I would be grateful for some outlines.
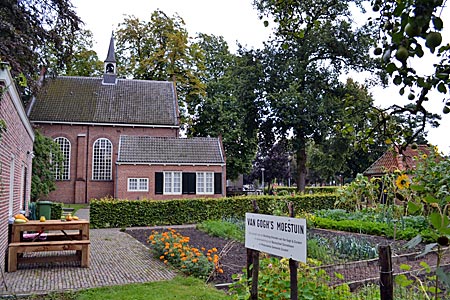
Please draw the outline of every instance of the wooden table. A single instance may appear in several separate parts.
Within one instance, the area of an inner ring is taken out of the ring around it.
[[[8,255],[8,271],[13,272],[17,270],[18,263],[25,263],[67,261],[80,261],[82,267],[89,267],[90,246],[89,233],[89,222],[86,220],[74,220],[70,221],[52,220],[48,220],[44,222],[36,221],[29,221],[25,223],[13,223],[12,226]],[[19,257],[19,253],[32,252],[61,251],[66,251],[68,250],[76,250],[76,255],[56,256],[24,257]],[[36,238],[26,241],[23,237],[24,232],[37,232]],[[43,233],[47,234],[44,241],[38,238]],[[67,231],[76,231],[74,233]]]

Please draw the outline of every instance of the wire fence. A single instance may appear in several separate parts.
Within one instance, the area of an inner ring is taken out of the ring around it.
[[[434,297],[430,297],[436,287],[440,290],[438,299],[450,299],[450,292],[441,284],[436,285],[435,274],[438,252],[430,252],[429,254],[422,256],[418,253],[405,254],[392,257],[392,272],[395,279],[393,289],[393,299],[412,299],[416,300],[425,299],[434,299]],[[345,284],[349,286],[351,290],[358,299],[381,299],[380,292],[380,259],[373,259],[329,265],[321,266],[316,268],[326,271],[330,278],[330,284],[335,286]],[[445,255],[441,257],[440,267],[446,272],[450,272],[450,255]],[[425,296],[424,290],[429,293]]]

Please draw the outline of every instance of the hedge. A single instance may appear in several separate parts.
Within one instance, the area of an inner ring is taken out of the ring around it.
[[[340,187],[336,186],[324,186],[314,187],[310,186],[312,187],[305,187],[304,195],[305,194],[315,194],[332,193],[336,193],[337,191]],[[289,194],[294,193],[298,190],[297,189],[296,187],[277,186],[273,189],[278,193],[282,191],[287,191]]]
[[[140,226],[172,225],[187,224],[193,224],[212,219],[219,219],[231,217],[240,218],[244,218],[246,212],[253,212],[252,204],[252,200],[255,199],[259,207],[259,213],[264,214],[270,214],[276,209],[281,209],[286,212],[287,210],[286,202],[294,202],[294,207],[296,212],[303,211],[311,212],[317,209],[324,209],[333,208],[334,204],[337,199],[337,195],[332,194],[312,195],[282,196],[248,196],[221,198],[207,198],[185,199],[163,200],[121,200],[109,198],[95,199],[91,200],[90,205],[90,223],[92,228],[120,228]]]

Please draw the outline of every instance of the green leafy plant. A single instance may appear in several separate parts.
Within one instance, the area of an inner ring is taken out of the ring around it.
[[[201,230],[213,236],[229,239],[235,240],[240,242],[244,242],[245,238],[245,233],[242,227],[232,223],[224,221],[212,220],[207,220],[197,225],[197,229]]]
[[[258,295],[259,299],[270,299],[279,300],[290,299],[290,279],[288,259],[268,258],[264,258],[260,260],[260,267],[258,281]],[[336,287],[330,287],[328,284],[329,276],[322,270],[312,268],[305,264],[300,264],[298,274],[298,299],[328,299],[348,299],[351,295],[348,285],[343,285]],[[233,299],[248,299],[249,294],[248,287],[248,281],[245,275],[239,276],[235,275],[233,279],[237,280],[230,289]],[[309,262],[312,263],[311,259]]]
[[[183,236],[172,229],[168,229],[170,230],[162,232],[153,231],[148,240],[151,245],[152,251],[156,257],[157,257],[166,264],[170,264],[175,267],[180,269],[185,274],[204,279],[209,278],[213,272],[223,273],[223,271],[220,267],[216,248],[214,248],[207,250],[203,248],[199,249],[189,246],[189,237]]]

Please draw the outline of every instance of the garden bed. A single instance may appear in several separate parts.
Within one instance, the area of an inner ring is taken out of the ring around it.
[[[199,248],[203,247],[209,249],[214,247],[218,249],[221,257],[220,261],[222,265],[223,274],[219,274],[211,281],[217,284],[222,283],[228,283],[232,281],[232,275],[241,273],[246,264],[246,250],[243,244],[220,238],[211,236],[201,231],[194,228],[183,228],[176,231],[190,238],[189,244],[193,247]],[[392,251],[394,257],[408,253],[417,252],[422,250],[425,245],[420,245],[412,250],[405,247],[406,241],[395,241],[382,237],[336,231],[313,229],[309,229],[308,234],[315,234],[330,238],[337,235],[347,235],[367,239],[376,244],[390,244]],[[354,268],[349,274],[344,274],[346,281],[361,280],[361,277],[371,278],[378,275],[378,264],[364,266],[362,263],[357,273]],[[148,247],[151,247],[147,242],[148,237],[151,235],[152,229],[134,229],[130,228],[126,232]],[[426,260],[430,265],[434,265],[436,260],[435,255],[428,255],[425,259],[421,258],[420,261]],[[357,275],[358,278],[348,278],[353,274]],[[403,262],[409,264],[412,262]]]

